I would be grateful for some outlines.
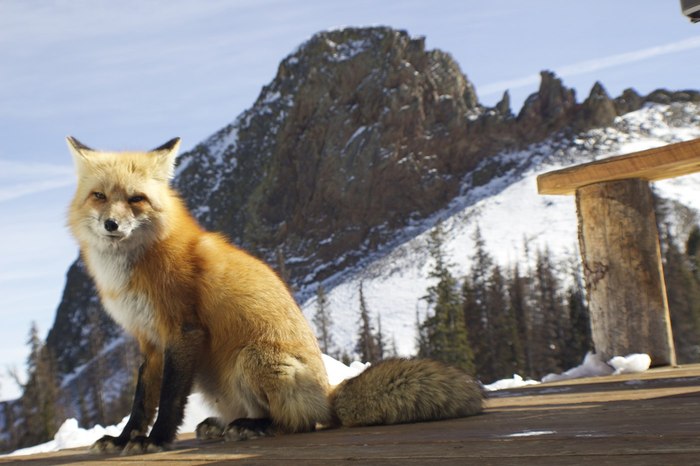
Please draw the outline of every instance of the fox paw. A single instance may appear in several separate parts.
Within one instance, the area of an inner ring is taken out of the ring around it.
[[[126,445],[122,451],[122,455],[136,455],[141,454],[162,452],[168,449],[166,444],[156,442],[148,437],[142,436],[138,436],[131,439]]]
[[[226,428],[226,426],[221,419],[214,417],[209,417],[197,425],[196,430],[196,438],[201,441],[214,440],[220,440],[224,435]]]
[[[272,427],[272,423],[271,419],[260,419],[240,418],[230,423],[226,428],[224,432],[224,438],[228,441],[239,441],[274,435],[271,428]]]
[[[90,453],[110,454],[117,453],[121,452],[127,443],[128,442],[120,437],[115,437],[106,435],[94,442],[90,449]]]

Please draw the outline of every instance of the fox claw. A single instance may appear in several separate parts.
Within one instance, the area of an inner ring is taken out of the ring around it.
[[[166,445],[157,443],[148,437],[142,436],[138,436],[131,439],[126,445],[122,451],[122,456],[161,452],[167,449]]]
[[[108,454],[113,453],[118,453],[122,451],[125,446],[127,442],[119,437],[115,437],[106,435],[94,442],[90,449],[90,453],[104,453]]]
[[[258,419],[240,418],[230,423],[226,428],[224,434],[226,441],[237,441],[253,439],[268,436],[273,436],[270,419]]]
[[[215,417],[209,417],[197,425],[196,430],[196,438],[201,441],[214,440],[218,440],[223,438],[226,427],[224,423],[219,419]]]

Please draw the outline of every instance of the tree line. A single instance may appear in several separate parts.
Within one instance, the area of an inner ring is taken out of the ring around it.
[[[579,364],[586,352],[592,349],[588,310],[585,300],[582,281],[578,268],[569,264],[555,264],[548,249],[537,251],[533,266],[526,265],[524,271],[519,264],[505,269],[497,264],[487,250],[480,229],[475,228],[470,270],[460,279],[454,276],[444,252],[444,232],[439,224],[431,233],[427,246],[434,265],[429,276],[438,282],[429,288],[425,299],[429,306],[425,319],[417,318],[418,336],[418,356],[435,358],[462,368],[487,383],[516,374],[537,378],[549,373],[562,371]],[[560,277],[568,275],[568,280]]]
[[[561,265],[554,263],[549,250],[538,251],[534,267],[522,270],[520,264],[504,270],[496,264],[486,249],[484,240],[479,229],[475,232],[471,270],[465,277],[457,277],[452,273],[453,265],[444,253],[444,230],[439,224],[431,234],[426,247],[434,265],[429,273],[434,282],[421,300],[427,311],[416,315],[416,356],[434,358],[462,368],[485,382],[508,377],[516,373],[538,378],[548,373],[561,371],[579,364],[586,352],[592,348],[589,320],[582,280],[576,267],[568,266],[570,278],[566,281],[559,278]],[[354,357],[367,362],[374,362],[397,354],[395,342],[389,343],[381,328],[381,314],[372,317],[360,282],[356,345],[351,351],[338,349],[332,337],[333,319],[325,289],[321,286],[317,290],[316,308],[313,320],[322,351],[347,363]]]
[[[427,311],[416,314],[416,356],[434,358],[462,368],[486,383],[517,374],[538,379],[549,373],[557,373],[579,365],[587,352],[593,349],[585,287],[578,258],[555,261],[547,248],[536,251],[531,261],[504,267],[497,264],[487,250],[485,241],[478,226],[473,236],[471,267],[465,276],[457,278],[452,271],[454,267],[444,250],[444,230],[438,224],[427,241],[427,251],[433,263],[429,275],[433,282],[421,300]],[[684,244],[673,237],[670,227],[664,227],[661,236],[665,278],[678,361],[683,363],[700,361],[700,228],[694,226]],[[331,309],[323,286],[318,289],[314,322],[322,351],[347,363],[353,356],[363,361],[374,362],[397,353],[395,344],[388,345],[381,328],[381,314],[372,317],[360,282],[356,345],[351,351],[338,349],[333,340]]]

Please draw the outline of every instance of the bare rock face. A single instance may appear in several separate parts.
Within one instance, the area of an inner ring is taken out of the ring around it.
[[[588,98],[583,102],[579,108],[575,124],[576,128],[581,131],[599,127],[604,127],[612,125],[618,114],[614,101],[609,96],[601,83],[596,82],[591,91]]]
[[[517,118],[520,131],[524,138],[531,140],[539,140],[569,124],[576,109],[575,91],[565,87],[560,79],[555,76],[553,72],[543,71],[541,75],[541,83],[538,92],[529,96],[526,100]]]
[[[351,264],[359,255],[386,241],[391,230],[404,224],[408,219],[423,217],[439,208],[455,195],[460,176],[476,165],[481,148],[492,143],[472,124],[483,112],[473,87],[450,56],[442,51],[425,51],[424,39],[412,39],[407,33],[384,28],[334,30],[318,34],[282,62],[274,81],[264,88],[253,108],[242,116],[232,128],[226,128],[182,159],[183,168],[176,184],[195,210],[202,205],[211,206],[200,219],[213,228],[222,229],[243,245],[274,261],[274,248],[283,247],[285,255],[298,258],[292,265],[292,277],[324,278],[329,272],[317,267],[341,256],[338,266]],[[212,147],[235,131],[238,137],[214,156]],[[222,161],[219,179],[214,180],[210,170],[215,157]],[[201,186],[208,181],[218,187]]]
[[[617,115],[620,115],[635,111],[641,108],[644,104],[644,98],[637,93],[634,89],[629,88],[624,90],[620,96],[614,99],[614,103]]]

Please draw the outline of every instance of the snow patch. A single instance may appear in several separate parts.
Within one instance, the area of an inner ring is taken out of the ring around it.
[[[519,432],[504,436],[507,438],[530,437],[533,436],[539,436],[556,434],[556,431],[547,430],[537,431],[532,431],[526,430],[528,431]]]
[[[638,373],[643,372],[649,369],[651,361],[649,354],[632,354],[625,357],[619,357],[621,356],[614,357],[608,361],[608,364],[615,369],[613,375],[631,373]]]
[[[17,450],[5,456],[19,456],[50,452],[64,449],[81,447],[90,445],[105,435],[117,436],[121,433],[128,420],[127,416],[118,424],[113,426],[103,427],[98,425],[90,429],[83,429],[78,427],[78,421],[72,418],[65,421],[54,436],[54,440],[35,446]]]
[[[518,374],[514,374],[512,378],[508,379],[502,379],[487,385],[483,386],[485,390],[490,391],[494,391],[507,389],[518,388],[526,386],[537,385],[541,383],[541,382],[529,379],[525,380]]]
[[[329,46],[333,49],[333,53],[328,56],[329,61],[334,62],[340,62],[349,60],[363,52],[372,46],[371,41],[363,39],[361,40],[351,40],[339,44],[329,40],[326,41]]]
[[[586,377],[592,377],[608,375],[612,374],[613,368],[602,360],[599,355],[589,352],[586,355],[582,364],[566,371],[561,374],[549,374],[542,378],[542,382],[551,382]]]
[[[324,354],[322,357],[328,376],[330,385],[334,386],[349,378],[357,376],[370,366],[370,363],[364,363],[357,361],[352,362],[349,367],[341,362],[331,357]]]

